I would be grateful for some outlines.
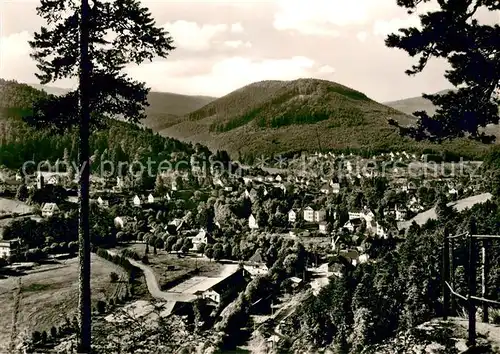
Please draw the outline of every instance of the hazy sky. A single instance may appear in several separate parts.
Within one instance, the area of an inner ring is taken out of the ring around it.
[[[407,14],[405,10],[397,7],[396,0],[312,0],[226,1],[149,0],[142,3],[150,8],[159,25],[165,27],[173,37],[177,49],[165,60],[157,60],[128,70],[134,78],[144,81],[155,90],[187,94],[221,96],[252,82],[270,79],[287,80],[305,77],[313,77],[335,81],[356,89],[379,101],[389,101],[438,91],[450,87],[443,75],[446,66],[445,62],[434,60],[423,73],[409,78],[404,72],[415,61],[401,50],[385,48],[384,37],[399,28],[418,24],[418,18]],[[0,77],[37,84],[35,63],[28,56],[30,49],[27,41],[42,24],[36,13],[37,0],[0,0]],[[52,86],[71,87],[72,82],[58,82]]]

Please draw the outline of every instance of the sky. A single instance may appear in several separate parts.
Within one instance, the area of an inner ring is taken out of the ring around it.
[[[127,68],[127,72],[134,78],[145,82],[155,91],[219,97],[250,83],[263,80],[291,80],[301,78],[318,78],[337,82],[362,92],[374,100],[385,102],[435,92],[452,87],[443,76],[448,64],[444,60],[433,59],[422,73],[408,77],[404,72],[417,60],[408,56],[404,51],[385,47],[384,40],[387,35],[403,27],[418,26],[419,22],[417,15],[408,15],[406,11],[396,5],[396,0],[285,0],[222,1],[208,0],[143,0],[142,4],[150,9],[158,25],[165,28],[173,38],[176,49],[166,58]],[[28,83],[37,83],[35,62],[29,57],[30,49],[27,42],[43,23],[36,13],[37,0],[0,0],[0,77]],[[75,88],[75,80],[49,84],[57,87]],[[424,3],[425,11],[436,5]]]

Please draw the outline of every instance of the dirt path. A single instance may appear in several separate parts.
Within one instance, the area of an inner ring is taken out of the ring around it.
[[[21,293],[22,289],[21,278],[20,276],[17,280],[17,288],[14,289],[13,293],[14,301],[14,305],[12,309],[13,313],[12,320],[12,326],[11,330],[10,343],[9,352],[13,353],[16,347],[17,329],[18,320],[20,307]]]

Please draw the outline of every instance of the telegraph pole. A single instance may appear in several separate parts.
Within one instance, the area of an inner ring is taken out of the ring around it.
[[[450,277],[449,275],[450,271],[449,262],[450,257],[449,246],[449,235],[448,230],[449,229],[445,228],[443,238],[443,254],[442,252],[443,258],[442,273],[443,275],[442,280],[443,302],[443,318],[445,321],[448,317],[450,298],[450,290],[448,287],[447,283]]]
[[[469,271],[468,284],[468,307],[469,311],[468,318],[469,316],[468,341],[468,346],[476,346],[476,311],[475,300],[472,298],[476,296],[476,255],[475,238],[473,237],[476,233],[476,223],[475,219],[471,219],[470,226],[470,232],[468,236],[469,242],[469,266],[468,273]]]
[[[481,250],[482,256],[482,273],[481,294],[482,298],[486,298],[488,293],[487,288],[488,281],[489,263],[487,251],[488,251],[488,240],[484,239],[482,241],[482,246]],[[488,323],[489,317],[489,310],[487,301],[482,301],[482,314],[483,318],[482,319],[483,323]]]
[[[78,306],[79,322],[78,353],[90,353],[91,349],[91,317],[90,256],[89,211],[90,164],[89,151],[89,132],[90,110],[90,89],[91,63],[89,59],[89,23],[90,11],[88,0],[81,0],[79,28],[80,50],[79,85],[80,124],[79,139],[79,165],[81,173],[80,180],[79,200],[80,204],[79,211],[79,224],[78,229],[79,251],[79,302]]]

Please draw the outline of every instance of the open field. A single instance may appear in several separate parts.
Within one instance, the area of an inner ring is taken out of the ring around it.
[[[10,214],[14,213],[23,214],[30,213],[34,210],[33,209],[32,207],[22,202],[15,200],[8,199],[4,198],[0,198],[0,215],[3,214]]]
[[[179,257],[175,254],[170,254],[163,250],[158,250],[158,254],[154,256],[152,248],[150,248],[149,261],[149,265],[153,270],[162,290],[165,290],[164,285],[195,270],[196,268],[200,269],[197,275],[209,277],[217,277],[223,268],[222,264],[203,258]],[[145,244],[135,244],[128,247],[141,255],[143,255],[145,251]]]
[[[8,352],[12,330],[13,320],[17,302],[18,306],[16,330],[18,338],[25,333],[30,335],[33,330],[45,330],[49,331],[52,326],[63,322],[65,316],[71,317],[76,315],[78,300],[78,259],[74,258],[67,261],[59,267],[45,266],[20,278],[21,290],[16,302],[16,293],[18,293],[19,278],[10,277],[5,279],[0,279],[0,307],[2,311],[0,318],[0,353]],[[109,273],[114,272],[120,275],[126,274],[119,267],[92,254],[92,278],[91,282],[93,302],[113,295],[117,291],[121,291],[126,288],[118,284],[110,283]],[[43,268],[51,269],[43,272]]]
[[[447,205],[454,208],[458,213],[464,210],[472,207],[476,204],[484,203],[492,198],[492,195],[489,193],[485,193],[473,196],[466,198],[453,202],[448,203]],[[410,220],[398,223],[398,229],[405,229],[409,228],[414,221],[421,226],[425,224],[428,220],[433,219],[437,219],[436,209],[434,207],[417,215]]]

